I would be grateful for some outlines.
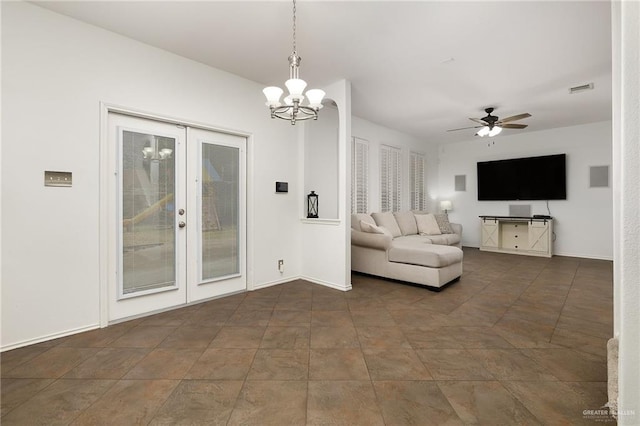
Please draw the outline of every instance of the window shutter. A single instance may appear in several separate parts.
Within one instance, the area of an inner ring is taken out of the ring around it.
[[[410,157],[409,183],[410,187],[410,206],[411,210],[426,210],[425,177],[425,159],[423,154],[411,152]]]
[[[352,165],[351,194],[351,209],[352,213],[368,213],[368,185],[369,171],[368,167],[369,163],[369,152],[368,141],[353,137]]]
[[[400,211],[401,207],[401,182],[400,165],[401,153],[400,149],[391,146],[381,145],[380,150],[380,207],[382,212],[393,211],[391,212]]]

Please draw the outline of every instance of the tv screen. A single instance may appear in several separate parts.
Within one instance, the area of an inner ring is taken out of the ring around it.
[[[477,163],[478,200],[483,201],[532,200],[566,200],[566,154],[561,154],[554,155],[481,162]]]

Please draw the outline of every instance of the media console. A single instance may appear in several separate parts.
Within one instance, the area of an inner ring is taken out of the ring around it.
[[[480,250],[487,251],[535,256],[552,257],[552,249],[553,219],[549,217],[521,217],[499,216],[480,216],[482,232]]]

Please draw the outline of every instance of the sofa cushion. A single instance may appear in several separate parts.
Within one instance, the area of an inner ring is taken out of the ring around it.
[[[394,238],[403,235],[392,212],[385,212],[383,213],[373,213],[372,216],[374,220],[376,225],[381,226],[389,230]]]
[[[434,214],[437,223],[442,234],[453,234],[454,232],[451,227],[449,221],[448,216],[445,212],[444,214]]]
[[[440,229],[436,220],[433,214],[429,214],[425,215],[415,215],[415,220],[417,224],[418,230],[420,234],[429,235],[440,235],[441,233]]]
[[[403,241],[408,244],[416,244],[421,243],[425,244],[450,245],[456,245],[460,243],[461,239],[461,235],[453,233],[455,234],[446,234],[427,236],[429,235],[416,235],[404,236],[394,239],[401,245]]]
[[[404,263],[436,268],[448,266],[462,261],[463,257],[463,253],[461,249],[445,245],[437,245],[425,243],[415,239],[408,240],[403,238],[401,241],[393,240],[388,252],[388,258],[390,262]]]
[[[405,212],[394,212],[393,214],[399,227],[401,231],[403,236],[409,235],[413,235],[418,234],[418,230],[414,214],[410,210]]]
[[[460,235],[456,234],[442,234],[440,235],[435,235],[423,236],[424,239],[428,241],[432,244],[443,245],[455,245],[460,243]]]
[[[375,222],[371,216],[372,215],[362,213],[358,213],[356,214],[352,214],[351,217],[351,225],[352,229],[354,229],[358,231],[361,231],[360,225],[361,221],[374,225],[375,225]]]

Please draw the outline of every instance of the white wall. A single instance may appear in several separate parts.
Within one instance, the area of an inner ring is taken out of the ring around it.
[[[339,125],[337,159],[338,205],[338,215],[336,219],[306,219],[306,205],[300,204],[299,213],[302,226],[301,231],[301,249],[302,277],[310,281],[345,291],[351,289],[350,260],[350,195],[349,186],[350,182],[351,136],[351,87],[349,81],[341,80],[323,88],[327,94],[327,98],[333,99],[337,105]],[[299,156],[299,178],[303,181],[306,168],[304,151]],[[299,134],[301,146],[304,146],[305,132],[302,128]],[[298,195],[302,200],[307,195],[301,190]],[[333,169],[334,165],[328,165]]]
[[[531,205],[532,214],[548,214],[545,201],[477,201],[476,162],[483,161],[567,153],[567,200],[549,200],[550,213],[554,218],[555,244],[553,254],[591,258],[613,259],[613,233],[612,188],[589,188],[589,166],[612,165],[612,152],[611,121],[583,125],[510,135],[503,134],[493,139],[476,137],[472,140],[453,144],[444,144],[439,147],[439,199],[450,199],[453,204],[453,211],[449,213],[451,221],[463,224],[463,246],[480,247],[480,215],[509,215],[509,204]],[[466,192],[456,192],[454,186],[455,175],[466,175]]]
[[[298,277],[301,273],[299,208],[298,143],[295,128],[287,123],[269,118],[260,85],[26,3],[2,2],[2,272],[2,349],[97,326],[99,322],[99,272],[101,259],[99,233],[99,165],[100,101],[162,115],[250,133],[249,160],[249,285],[259,286]],[[73,188],[44,188],[43,170],[72,171]],[[275,181],[289,181],[289,194],[275,194]],[[287,259],[285,274],[277,272],[277,259]]]
[[[304,130],[304,153],[305,157],[304,164],[304,193],[308,194],[313,190],[318,196],[318,213],[320,218],[331,219],[338,219],[339,215],[338,209],[339,193],[339,154],[339,116],[337,107],[327,106],[320,111],[318,120],[311,120],[303,122]],[[306,196],[301,201],[306,208]]]
[[[369,212],[380,212],[380,159],[379,150],[381,145],[386,145],[401,148],[402,168],[402,210],[409,210],[409,157],[410,151],[425,154],[425,169],[428,210],[433,210],[436,206],[433,201],[438,187],[438,153],[436,147],[425,142],[416,137],[379,125],[358,117],[353,117],[352,126],[352,136],[368,141],[369,147]]]

